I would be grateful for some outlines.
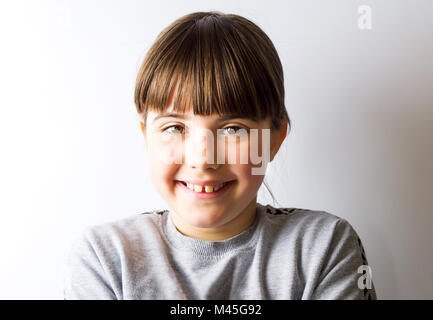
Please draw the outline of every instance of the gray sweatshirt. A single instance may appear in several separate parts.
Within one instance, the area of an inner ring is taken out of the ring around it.
[[[327,212],[293,208],[277,208],[257,203],[256,217],[253,224],[241,233],[224,241],[208,241],[188,237],[179,232],[172,222],[169,210],[159,210],[137,215],[121,220],[87,228],[75,242],[69,256],[65,274],[64,299],[71,299],[275,299],[377,299],[365,253],[361,241],[352,226],[345,220]]]

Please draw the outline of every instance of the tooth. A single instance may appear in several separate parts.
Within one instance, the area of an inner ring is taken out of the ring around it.
[[[205,188],[205,192],[210,193],[208,192],[213,192],[214,188],[215,187],[211,186],[206,185]]]
[[[194,190],[193,185],[191,183],[187,183],[187,187],[191,189],[192,190]]]
[[[203,186],[201,185],[194,185],[194,191],[198,192],[202,192],[203,188]]]
[[[215,191],[219,190],[221,186],[219,185],[218,185],[214,187],[214,191]]]

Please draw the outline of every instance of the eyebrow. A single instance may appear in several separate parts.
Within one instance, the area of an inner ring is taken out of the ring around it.
[[[171,118],[169,117],[185,119],[186,118],[183,114],[171,113],[163,113],[158,115],[154,118],[153,122],[154,122],[159,119],[162,118]]]
[[[185,114],[172,113],[168,112],[170,113],[164,113],[160,114],[154,118],[153,122],[154,122],[159,119],[164,118],[173,118],[188,119],[190,118],[184,115]],[[218,120],[222,121],[234,119],[243,119],[250,120],[250,119],[249,117],[233,114],[227,114],[229,115],[224,115],[219,117]],[[251,119],[251,120],[255,120],[253,119]]]

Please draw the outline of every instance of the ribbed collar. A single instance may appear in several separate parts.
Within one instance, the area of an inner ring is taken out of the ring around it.
[[[220,241],[210,241],[193,238],[184,235],[177,230],[171,219],[171,214],[170,210],[166,210],[163,214],[161,222],[163,231],[169,243],[177,250],[194,255],[209,256],[220,256],[230,252],[242,250],[247,250],[255,247],[259,234],[262,228],[264,211],[264,206],[257,202],[256,209],[256,215],[253,224],[241,233],[230,238]]]

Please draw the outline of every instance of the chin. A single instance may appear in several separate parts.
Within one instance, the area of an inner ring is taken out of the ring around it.
[[[198,211],[191,211],[190,213],[186,213],[186,215],[185,219],[193,226],[199,228],[212,228],[218,226],[218,225],[222,218],[219,214],[220,213],[207,212],[206,213],[206,210],[200,212]]]

